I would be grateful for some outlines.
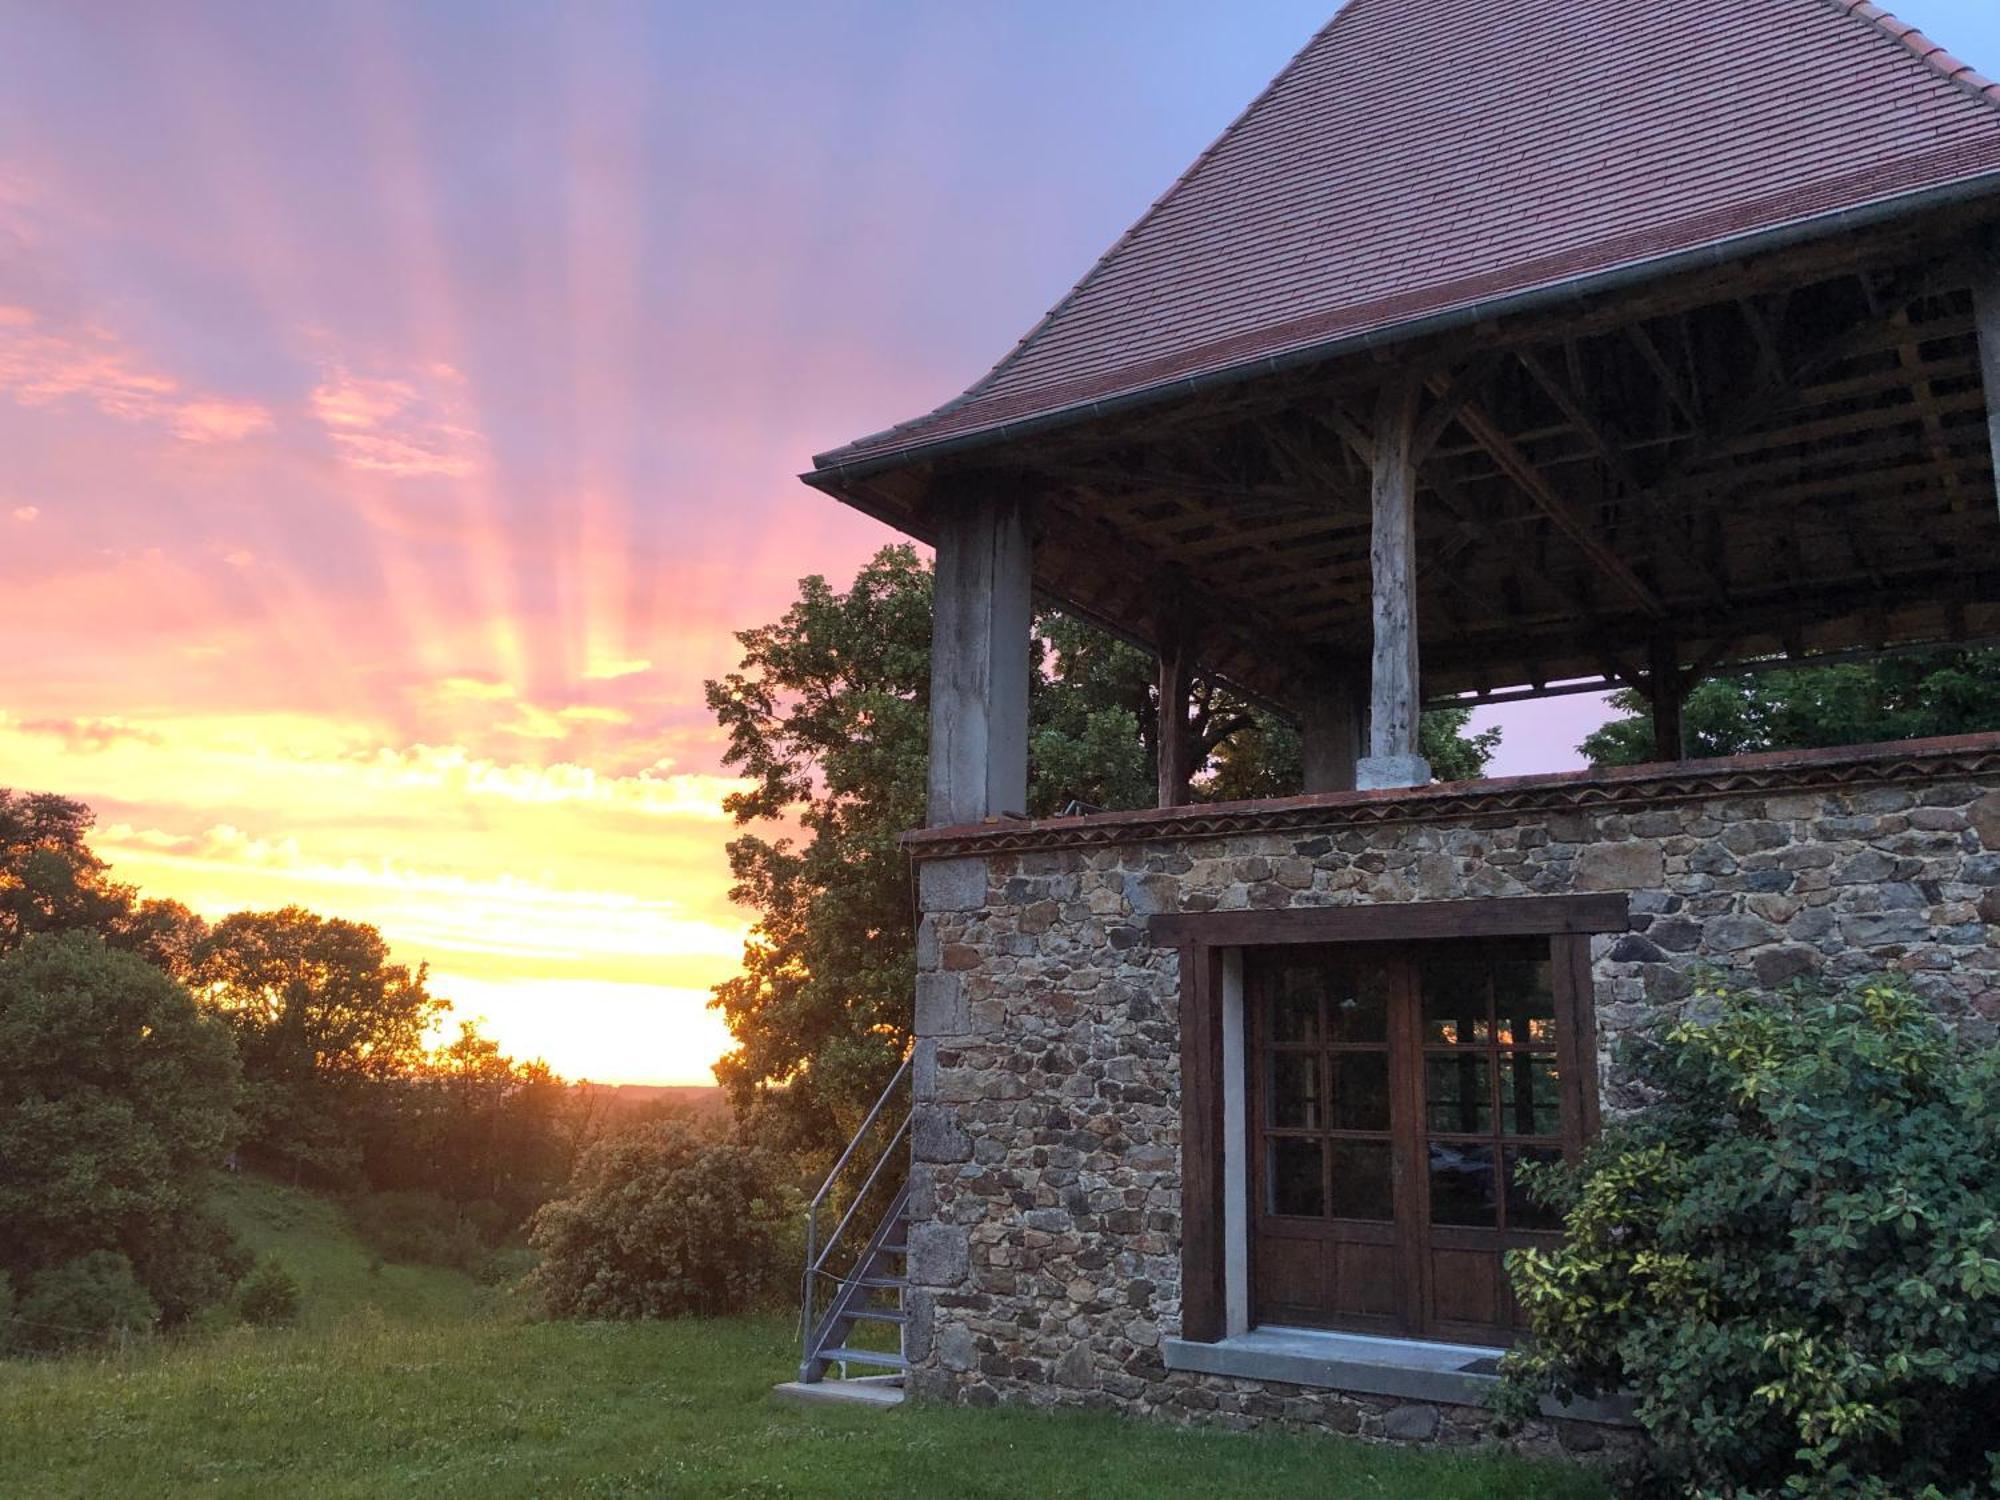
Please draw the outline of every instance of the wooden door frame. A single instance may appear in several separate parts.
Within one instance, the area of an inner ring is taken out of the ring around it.
[[[1155,945],[1177,948],[1181,980],[1182,1184],[1182,1339],[1218,1343],[1228,1332],[1224,1039],[1223,951],[1233,948],[1317,944],[1403,943],[1433,939],[1544,935],[1552,940],[1552,960],[1567,971],[1574,997],[1563,1040],[1581,1067],[1595,1073],[1596,1051],[1588,936],[1630,929],[1629,896],[1616,894],[1510,898],[1262,911],[1240,911],[1155,916],[1148,925]],[[1595,1087],[1582,1088],[1579,1127],[1586,1138],[1596,1133],[1598,1118]]]

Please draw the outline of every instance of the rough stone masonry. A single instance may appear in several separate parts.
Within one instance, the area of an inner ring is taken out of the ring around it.
[[[929,832],[912,838],[921,896],[910,1271],[912,1390],[927,1399],[1094,1406],[1244,1428],[1273,1422],[1403,1441],[1474,1441],[1486,1431],[1483,1412],[1166,1370],[1159,1345],[1179,1329],[1181,1184],[1177,952],[1150,942],[1146,919],[1164,913],[1611,892],[1630,894],[1630,930],[1591,940],[1601,1079],[1607,1108],[1621,1103],[1610,1050],[1621,1032],[1689,1000],[1698,963],[1776,983],[1810,973],[1842,978],[1899,970],[1963,1026],[1991,1038],[2000,1013],[2000,736],[1536,780]],[[1526,1434],[1528,1446],[1595,1450],[1617,1435],[1565,1422]]]

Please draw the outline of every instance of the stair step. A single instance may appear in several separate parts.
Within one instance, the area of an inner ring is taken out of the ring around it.
[[[796,1405],[839,1404],[874,1409],[886,1409],[903,1403],[904,1393],[897,1383],[900,1377],[890,1375],[844,1380],[824,1379],[808,1383],[797,1381],[780,1384],[774,1389],[777,1399]]]
[[[851,1284],[865,1288],[883,1290],[906,1290],[908,1286],[907,1278],[891,1276],[866,1276],[851,1278]]]
[[[907,1254],[907,1245],[901,1242],[894,1243],[884,1243],[877,1248],[883,1253],[901,1256]]]
[[[902,1324],[908,1321],[907,1315],[902,1311],[894,1309],[882,1309],[860,1306],[848,1308],[848,1316],[858,1319],[889,1323]]]
[[[851,1349],[844,1346],[820,1351],[819,1357],[829,1362],[847,1362],[898,1370],[907,1369],[907,1363],[902,1354],[882,1351]]]

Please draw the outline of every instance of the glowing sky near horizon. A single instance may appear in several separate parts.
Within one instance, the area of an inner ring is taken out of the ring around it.
[[[810,453],[930,408],[1000,355],[1325,20],[1327,0],[1105,0],[978,7],[869,0],[754,5],[53,4],[0,0],[0,689],[0,783],[87,799],[117,876],[211,914],[294,902],[371,922],[513,1052],[604,1081],[703,1082],[727,1038],[705,995],[734,969],[747,918],[727,901],[725,775],[700,683],[734,662],[733,630],[775,618],[807,571],[843,577],[890,534],[796,484]],[[1554,769],[1603,714],[1593,699],[1513,711],[1498,771]],[[1988,71],[2000,72],[2000,23],[1977,0],[1927,0],[1900,12]]]

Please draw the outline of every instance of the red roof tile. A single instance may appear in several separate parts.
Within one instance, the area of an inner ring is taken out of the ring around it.
[[[935,413],[819,457],[820,469],[898,460],[905,453],[1148,391],[1404,329],[1518,295],[1647,264],[1961,185],[2000,188],[2000,88],[1865,0],[1353,0],[989,375]]]

